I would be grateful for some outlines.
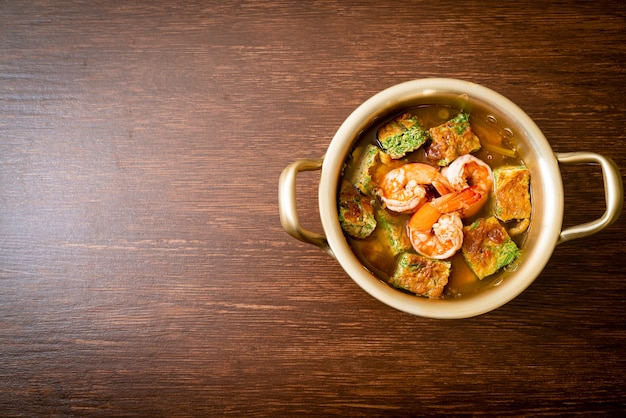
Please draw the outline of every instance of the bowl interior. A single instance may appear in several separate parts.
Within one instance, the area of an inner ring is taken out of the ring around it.
[[[533,121],[515,104],[503,96],[485,87],[466,81],[450,79],[424,79],[406,82],[389,88],[372,97],[361,105],[344,121],[331,142],[322,167],[319,192],[320,213],[323,227],[330,246],[338,261],[351,278],[369,294],[390,306],[405,312],[425,317],[440,318],[465,318],[491,311],[513,299],[531,284],[545,266],[554,250],[561,228],[563,213],[563,194],[561,177],[557,162],[547,140]],[[452,299],[431,299],[410,295],[394,289],[377,278],[364,267],[352,251],[340,227],[336,207],[337,187],[343,164],[362,133],[382,118],[386,118],[410,107],[430,104],[440,104],[466,111],[474,117],[485,118],[489,116],[496,119],[499,125],[510,129],[516,139],[519,154],[530,171],[531,177],[532,218],[520,258],[498,278],[470,295]]]

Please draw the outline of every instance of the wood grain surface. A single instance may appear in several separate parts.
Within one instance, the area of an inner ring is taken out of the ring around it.
[[[365,294],[325,252],[287,236],[278,218],[277,185],[281,170],[296,159],[321,157],[342,121],[364,100],[395,83],[432,76],[461,78],[486,85],[518,103],[541,127],[555,152],[594,151],[610,157],[626,172],[626,5],[619,1],[578,2],[426,1],[58,1],[0,1],[0,416],[364,416],[485,415],[492,416],[619,415],[626,411],[626,226],[622,218],[603,232],[558,246],[547,266],[529,290],[500,309],[472,319],[444,321],[419,318],[393,310]],[[566,201],[565,227],[600,217],[604,210],[602,176],[597,166],[562,166]],[[318,172],[298,176],[299,215],[307,228],[321,232],[317,203]]]

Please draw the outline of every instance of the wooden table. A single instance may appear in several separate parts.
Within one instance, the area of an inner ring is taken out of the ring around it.
[[[0,2],[0,416],[266,416],[487,414],[498,415],[616,414],[626,411],[626,227],[623,218],[595,236],[559,245],[540,277],[518,298],[493,312],[466,320],[428,320],[395,311],[364,293],[325,252],[287,236],[279,223],[277,196],[280,171],[295,159],[322,157],[340,123],[364,100],[395,83],[431,76],[460,78],[483,84],[514,100],[536,121],[556,151],[593,151],[611,157],[626,173],[626,4],[619,1],[524,2],[523,6],[501,1],[315,1],[23,1]],[[565,227],[595,219],[604,212],[602,175],[596,166],[562,166],[566,192]],[[317,204],[318,171],[298,176],[298,201],[303,225],[321,232]]]

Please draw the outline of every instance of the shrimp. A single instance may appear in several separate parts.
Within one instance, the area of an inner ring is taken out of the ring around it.
[[[461,217],[464,218],[472,216],[477,213],[486,202],[493,187],[493,176],[491,168],[486,163],[472,155],[467,154],[457,158],[447,167],[442,170],[442,174],[444,175],[455,190],[459,191],[469,187],[473,188],[477,193],[480,193],[481,197],[477,202],[467,208],[461,210]]]
[[[425,203],[427,199],[428,187],[432,185],[440,195],[448,194],[454,190],[446,178],[441,174],[437,168],[423,163],[408,163],[391,170],[384,176],[378,189],[377,194],[388,209],[395,212],[404,213],[412,213],[421,205]]]
[[[450,193],[435,199],[423,205],[410,219],[408,225],[408,234],[414,249],[420,254],[427,257],[437,259],[445,259],[451,257],[461,248],[463,241],[463,224],[461,220],[461,211],[470,207],[481,198],[481,194],[475,191],[473,187],[468,187],[460,191]]]

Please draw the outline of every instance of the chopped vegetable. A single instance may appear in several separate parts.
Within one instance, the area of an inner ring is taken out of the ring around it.
[[[484,148],[489,151],[512,158],[515,158],[517,155],[515,151],[511,149],[505,148],[499,145],[494,144],[486,141],[485,140],[482,144],[483,148]]]

